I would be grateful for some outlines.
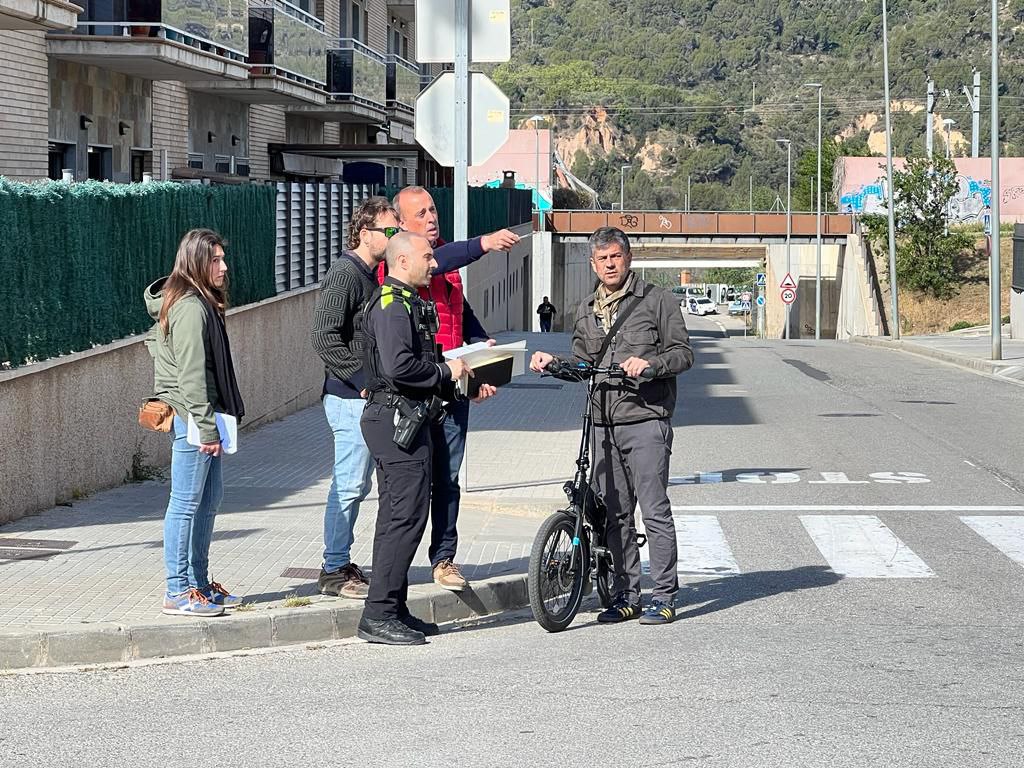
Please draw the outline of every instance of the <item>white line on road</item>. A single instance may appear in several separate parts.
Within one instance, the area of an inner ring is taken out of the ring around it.
[[[868,515],[846,515],[840,516],[809,515],[800,517],[801,522],[814,543],[834,572],[849,578],[913,578],[932,577],[936,574],[876,517]]]
[[[961,517],[960,520],[975,531],[980,536],[1007,556],[1019,564],[1024,565],[1024,517],[998,516],[975,516],[971,517]]]
[[[1009,512],[1024,513],[1024,506],[1002,506],[998,505],[984,506],[940,505],[686,505],[672,505],[672,511],[677,513],[688,512],[788,512],[897,512],[912,511],[935,512]]]
[[[712,575],[737,574],[741,572],[717,518],[712,515],[673,515],[678,549],[677,573],[691,575],[695,574]]]

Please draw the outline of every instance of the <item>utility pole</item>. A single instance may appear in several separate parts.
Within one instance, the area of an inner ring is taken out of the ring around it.
[[[754,213],[753,204],[753,182],[752,175],[750,175],[749,180],[749,211],[752,215]]]
[[[812,87],[817,89],[818,102],[817,129],[817,162],[816,227],[816,291],[815,314],[815,339],[820,341],[821,311],[822,304],[821,297],[822,226],[821,195],[822,153],[822,97],[823,85],[819,83],[807,83],[804,87]]]
[[[972,133],[971,156],[973,159],[979,157],[980,124],[980,102],[981,74],[978,69],[973,69],[973,92],[964,84],[963,91],[972,109]]]
[[[898,340],[900,336],[898,301],[898,286],[896,269],[893,165],[889,71],[887,10],[887,0],[882,0],[883,56],[885,112],[887,195],[889,267],[892,312],[890,332],[892,339]]]
[[[691,189],[691,176],[688,174],[687,181],[686,206],[686,214],[690,213]]]
[[[790,139],[780,138],[775,141],[781,145],[785,146],[787,151],[787,200],[786,207],[787,211],[786,222],[786,272],[787,276],[791,276],[791,234],[792,227],[791,194],[792,189],[791,178],[791,143]],[[786,303],[784,337],[787,341],[790,337],[790,323],[791,305]]]
[[[992,360],[1002,360],[1001,327],[1000,223],[1000,198],[999,161],[1000,156],[999,135],[999,106],[998,102],[999,88],[998,53],[998,0],[991,0],[991,95],[991,158],[992,170],[991,205],[992,229],[990,253],[990,323]]]
[[[928,75],[927,84],[926,134],[925,136],[926,146],[926,156],[930,161],[933,156],[933,114],[935,106],[935,86],[932,78]]]

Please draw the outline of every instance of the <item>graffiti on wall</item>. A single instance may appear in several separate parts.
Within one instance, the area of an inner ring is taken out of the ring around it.
[[[991,207],[991,181],[988,179],[980,180],[959,174],[956,179],[958,188],[949,204],[949,220],[960,223],[971,223],[980,222],[984,213]],[[886,213],[886,179],[883,177],[842,194],[840,198],[840,210],[846,213],[869,214]]]

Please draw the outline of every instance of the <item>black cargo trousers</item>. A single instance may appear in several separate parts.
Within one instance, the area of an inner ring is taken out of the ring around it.
[[[393,442],[396,408],[379,403],[367,403],[361,418],[361,431],[375,464],[379,493],[378,508],[372,554],[372,569],[369,589],[363,612],[365,618],[373,620],[399,619],[407,615],[408,573],[416,551],[424,533],[430,509],[431,465],[431,431],[425,423],[408,449],[404,450]]]

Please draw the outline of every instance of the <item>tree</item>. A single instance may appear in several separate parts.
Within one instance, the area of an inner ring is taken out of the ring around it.
[[[956,285],[956,261],[974,242],[969,234],[956,230],[947,231],[947,205],[958,189],[955,163],[944,158],[929,160],[923,157],[910,157],[903,171],[893,169],[897,277],[900,284],[912,290],[927,291],[938,297],[944,297],[953,293]],[[871,238],[884,243],[888,236],[888,216],[874,214],[862,218]]]
[[[733,268],[713,267],[705,270],[704,275],[705,282],[737,286],[753,286],[756,276],[757,270],[752,268]]]

